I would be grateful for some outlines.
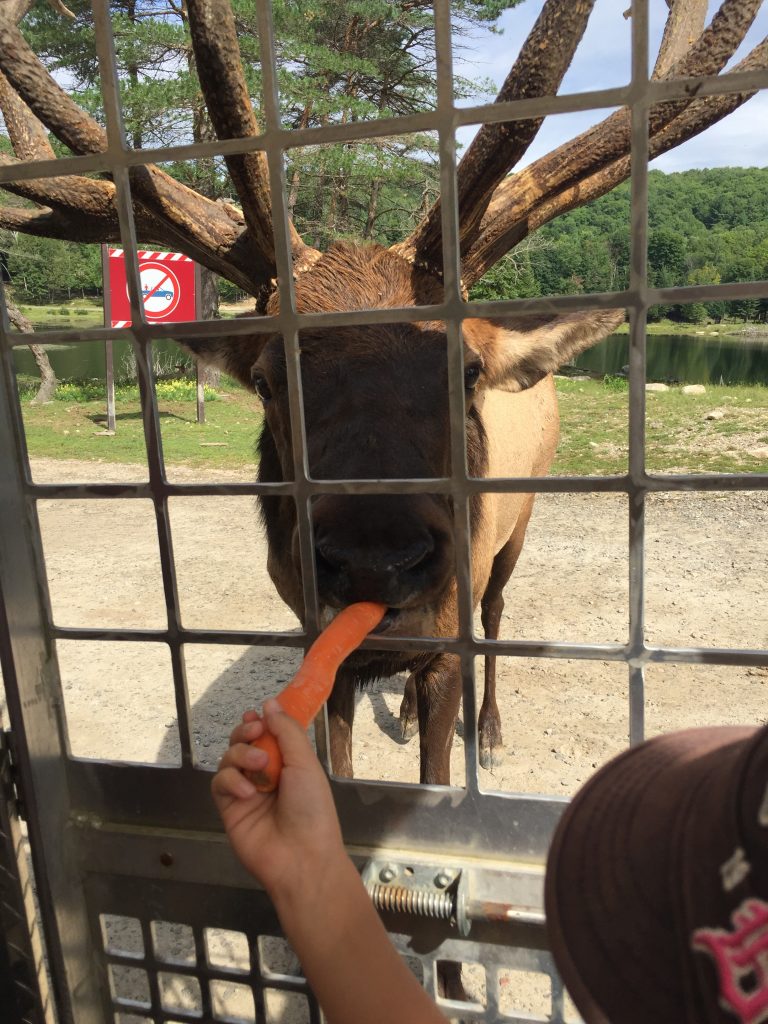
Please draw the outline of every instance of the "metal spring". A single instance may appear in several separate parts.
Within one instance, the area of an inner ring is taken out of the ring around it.
[[[453,897],[449,893],[432,891],[425,889],[410,889],[405,887],[372,883],[367,886],[368,892],[374,904],[379,910],[409,913],[422,916],[449,920],[453,913]]]

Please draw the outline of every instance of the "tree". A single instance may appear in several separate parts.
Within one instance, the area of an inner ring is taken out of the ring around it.
[[[339,5],[328,0],[278,0],[273,6],[283,124],[289,128],[344,124],[376,117],[405,115],[436,106],[434,19],[431,0],[349,0],[340,16]],[[421,192],[437,193],[436,140],[424,133],[359,143],[289,151],[289,208],[300,232],[311,236],[314,245],[325,248],[334,237],[359,235],[384,241],[398,240],[403,226],[412,227]],[[133,147],[176,144],[213,138],[198,80],[185,0],[119,0],[111,6],[116,56],[127,135]],[[91,115],[102,120],[100,81],[95,51],[93,15],[88,0],[73,0],[74,22],[62,34],[60,14],[45,4],[35,6],[21,25],[26,37],[47,68],[72,80],[72,94]],[[261,80],[256,10],[251,0],[234,0],[233,7],[247,91],[258,115],[261,105]],[[222,199],[233,190],[220,161],[208,159],[171,165],[170,174],[210,199]],[[501,11],[521,0],[461,0],[453,6],[454,32],[458,39],[473,25],[495,23]],[[455,83],[458,96],[478,95],[488,84],[459,77]]]
[[[535,136],[541,119],[484,125],[462,159],[458,177],[462,271],[466,285],[474,284],[506,253],[542,224],[611,190],[629,175],[630,114],[624,109],[520,171],[510,173]],[[276,271],[265,158],[256,150],[224,159],[240,207],[213,200],[180,184],[161,168],[138,166],[130,169],[138,232],[147,241],[182,250],[256,297],[262,310],[274,286]],[[55,153],[37,116],[65,148],[75,153],[102,152],[108,143],[102,126],[65,96],[41,66],[15,26],[15,17],[26,10],[27,0],[5,0],[0,17],[0,66],[7,80],[0,90],[0,98],[17,158],[53,157]],[[238,48],[237,10],[224,0],[187,0],[190,33],[200,82],[215,133],[220,138],[254,137],[260,130],[250,99],[254,91],[252,65],[232,59]],[[114,187],[108,179],[72,175],[65,178],[10,182],[5,187],[38,205],[36,209],[0,208],[0,226],[35,234],[86,241],[116,240],[119,235]],[[653,78],[660,80],[720,73],[745,34],[760,5],[759,0],[726,0],[705,29],[705,0],[673,0]],[[581,38],[592,4],[549,0],[498,96],[501,102],[555,92]],[[681,89],[678,97],[653,105],[649,121],[651,156],[667,151],[727,114],[749,98],[749,93],[699,98]],[[393,247],[400,257],[438,273],[442,257],[440,201],[431,205],[409,236]],[[318,253],[292,225],[289,236],[297,275],[317,261]],[[763,68],[768,60],[768,44],[762,43],[736,65],[736,71]]]
[[[145,145],[168,146],[189,141],[200,142],[211,140],[213,135],[195,70],[195,58],[190,38],[186,3],[160,0],[118,0],[110,6],[115,50],[127,136],[135,150]],[[65,32],[61,31],[61,11],[46,4],[36,4],[22,23],[24,34],[51,73],[65,73],[72,82],[72,94],[85,109],[103,123],[102,99],[95,45],[94,15],[89,0],[74,0],[71,5],[72,21]],[[193,163],[179,162],[169,168],[173,176],[210,199],[217,200],[230,193],[230,186],[217,161],[208,158]],[[201,309],[204,320],[218,317],[218,293],[213,275],[204,267],[201,284],[203,290]]]
[[[768,261],[768,168],[715,168],[666,174],[657,170],[650,173],[648,194],[650,271],[653,284],[672,286],[719,284],[725,273],[733,280],[754,280],[765,277],[765,266]],[[627,287],[629,279],[630,251],[630,189],[623,183],[613,191],[542,226],[500,262],[473,289],[472,298],[496,299],[577,291],[592,292]],[[679,305],[653,308],[650,315],[690,321],[709,316],[721,320],[729,310],[724,300],[710,300],[703,309]],[[729,191],[750,196],[749,225],[745,225],[742,203],[719,204],[718,197]],[[522,291],[518,283],[526,253],[531,257],[524,263],[530,278]]]
[[[32,400],[32,404],[44,404],[52,400],[57,386],[57,380],[44,347],[30,342],[28,346],[33,355],[41,375],[40,387]],[[33,333],[33,328],[28,318],[23,315],[16,304],[10,297],[6,295],[6,305],[11,324],[19,331],[29,334]]]
[[[693,303],[680,312],[680,318],[696,323],[704,322],[708,315],[720,321],[725,314],[725,303],[721,301],[716,301],[711,303]],[[691,285],[702,285],[719,284],[721,280],[719,271],[710,264],[706,264],[689,272],[687,283]]]
[[[730,282],[756,280],[760,278],[762,268],[758,267],[753,259],[748,254],[734,259],[726,268],[723,277],[723,281]],[[757,319],[760,309],[759,300],[752,298],[730,300],[727,304],[729,315],[748,321]]]

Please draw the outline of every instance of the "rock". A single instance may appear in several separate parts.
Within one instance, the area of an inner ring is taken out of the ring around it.
[[[705,394],[706,390],[705,386],[700,384],[695,384],[693,385],[686,385],[681,389],[683,394],[694,395]]]
[[[646,383],[645,388],[646,392],[666,392],[670,390],[668,385],[658,382],[654,382],[650,383]]]
[[[709,421],[716,420],[723,420],[725,413],[721,410],[713,410],[705,415],[705,420]]]

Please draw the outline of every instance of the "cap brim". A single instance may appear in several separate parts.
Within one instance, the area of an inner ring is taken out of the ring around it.
[[[630,749],[599,771],[580,791],[561,819],[550,851],[545,890],[549,942],[564,983],[587,1024],[678,1024],[721,1020],[715,999],[712,1016],[702,1017],[692,987],[686,886],[680,874],[680,850],[686,843],[692,818],[701,819],[703,806],[710,821],[718,822],[717,805],[726,803],[721,791],[729,785],[753,728],[723,727],[672,733]],[[706,856],[716,870],[734,847],[728,827],[714,828],[708,836]],[[712,786],[722,794],[713,797]]]

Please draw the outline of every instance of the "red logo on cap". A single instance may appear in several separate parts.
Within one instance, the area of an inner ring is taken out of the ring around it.
[[[693,948],[709,953],[713,957],[718,974],[721,1002],[726,1009],[734,1013],[743,1024],[763,1024],[768,1021],[768,904],[758,899],[748,899],[731,916],[733,931],[703,928],[693,933]]]

